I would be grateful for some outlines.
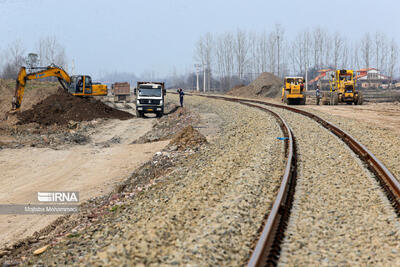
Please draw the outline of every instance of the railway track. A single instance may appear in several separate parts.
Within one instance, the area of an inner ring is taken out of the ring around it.
[[[280,256],[281,244],[284,236],[284,232],[287,226],[293,201],[296,182],[297,167],[296,162],[296,142],[292,131],[288,125],[280,115],[269,109],[265,108],[265,106],[274,108],[283,109],[305,116],[313,120],[343,141],[366,166],[373,173],[375,178],[386,195],[398,217],[400,216],[400,183],[382,163],[363,145],[350,135],[338,127],[319,117],[314,114],[293,107],[261,101],[217,96],[202,95],[202,96],[220,99],[227,101],[232,101],[254,107],[273,114],[277,119],[285,135],[287,147],[287,163],[280,189],[273,206],[264,225],[259,238],[247,266],[263,266],[268,265],[272,266],[277,265]]]

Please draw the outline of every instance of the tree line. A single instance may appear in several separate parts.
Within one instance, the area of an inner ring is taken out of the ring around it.
[[[67,58],[64,46],[60,44],[55,36],[47,36],[39,39],[36,44],[34,50],[28,53],[21,40],[16,40],[10,43],[0,55],[0,77],[6,79],[15,79],[21,66],[35,67],[42,66],[47,66],[51,64],[55,64],[64,68],[67,68]]]
[[[357,69],[374,67],[392,79],[399,77],[399,47],[394,38],[389,38],[385,33],[378,31],[372,34],[367,32],[358,40],[349,40],[340,32],[331,33],[320,27],[304,30],[289,38],[285,33],[285,28],[277,23],[271,31],[255,32],[238,29],[219,34],[206,33],[199,38],[194,47],[194,61],[201,65],[206,77],[206,88],[217,88],[226,90],[239,83],[245,84],[254,79],[262,72],[270,72],[280,77],[291,75],[305,76],[306,69],[311,79],[317,74],[317,70],[326,68],[337,69]]]

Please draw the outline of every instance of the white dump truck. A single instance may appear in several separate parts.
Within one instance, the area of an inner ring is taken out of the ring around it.
[[[166,94],[165,85],[164,87],[164,82],[137,82],[137,87],[133,90],[136,97],[136,113],[137,117],[143,117],[143,113],[155,113],[159,117],[163,116],[164,108],[164,98]]]

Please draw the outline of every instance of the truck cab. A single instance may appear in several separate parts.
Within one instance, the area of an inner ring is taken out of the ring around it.
[[[137,86],[134,91],[136,98],[136,113],[137,117],[142,117],[146,113],[155,113],[157,117],[161,117],[164,112],[164,98],[166,94],[166,91],[164,86],[164,82],[137,82]]]

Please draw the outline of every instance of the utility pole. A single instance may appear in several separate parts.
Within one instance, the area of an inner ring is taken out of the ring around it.
[[[196,69],[196,89],[198,93],[199,91],[199,73],[201,65],[200,64],[196,64],[194,65]]]

